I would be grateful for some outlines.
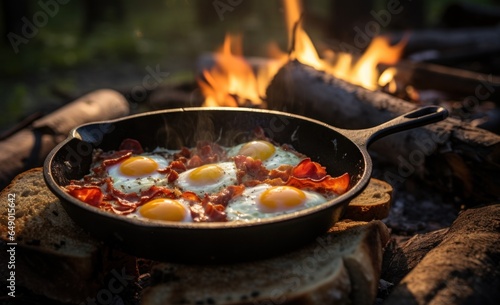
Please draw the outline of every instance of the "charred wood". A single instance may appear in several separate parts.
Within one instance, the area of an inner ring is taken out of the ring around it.
[[[446,92],[450,97],[474,97],[481,101],[492,100],[500,103],[500,77],[489,74],[479,73],[430,63],[406,61],[399,61],[394,67],[397,71],[394,77],[395,81],[404,85],[411,85],[417,89],[432,89]]]
[[[423,234],[416,234],[404,243],[401,246],[394,242],[389,245],[384,253],[384,260],[381,278],[393,284],[398,284],[411,270],[417,266],[419,262],[423,259],[428,252],[440,244],[448,231],[448,228],[445,228]]]
[[[460,214],[448,231],[440,231],[434,236],[414,240],[417,244],[407,246],[406,248],[418,253],[412,257],[417,260],[421,255],[418,250],[418,244],[424,247],[439,243],[425,255],[422,259],[411,271],[395,288],[383,304],[387,305],[398,304],[453,304],[457,305],[466,304],[497,304],[500,297],[500,242],[500,204],[496,204],[477,208],[469,209]],[[445,232],[441,242],[438,241]],[[413,263],[407,267],[412,268]]]
[[[398,185],[414,174],[430,185],[460,198],[468,198],[469,202],[480,202],[500,199],[500,174],[500,136],[453,118],[449,118],[441,122],[399,133],[383,138],[370,146],[373,152],[397,167],[397,171],[386,171],[383,179],[394,185]],[[282,110],[311,117],[337,127],[349,129],[359,129],[373,127],[412,110],[418,106],[382,92],[368,90],[349,83],[295,61],[287,64],[277,73],[267,89],[267,102],[270,109]]]

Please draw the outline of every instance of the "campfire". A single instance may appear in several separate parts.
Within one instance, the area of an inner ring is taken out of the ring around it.
[[[227,35],[223,45],[214,55],[214,66],[203,70],[201,77],[197,80],[204,97],[203,106],[246,106],[265,107],[265,92],[269,84],[281,67],[290,61],[297,61],[327,74],[371,90],[376,90],[389,84],[393,84],[395,72],[393,68],[388,68],[382,72],[378,68],[380,64],[393,65],[397,63],[403,52],[407,37],[405,37],[395,45],[391,45],[388,37],[375,37],[364,53],[356,58],[353,54],[340,52],[336,53],[330,50],[324,50],[325,57],[320,57],[313,43],[302,26],[300,1],[283,1],[289,42],[289,52],[275,50],[275,45],[270,46],[270,55],[265,64],[260,65],[254,69],[251,64],[242,54],[242,37],[238,35]]]

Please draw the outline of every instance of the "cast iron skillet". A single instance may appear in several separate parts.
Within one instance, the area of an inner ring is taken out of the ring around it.
[[[68,138],[51,151],[44,164],[44,178],[51,191],[59,197],[65,209],[73,220],[93,235],[137,256],[155,259],[197,263],[239,261],[267,257],[288,251],[313,240],[320,234],[325,232],[339,219],[350,200],[365,188],[369,181],[373,164],[366,148],[372,141],[389,134],[443,120],[448,114],[444,108],[431,106],[419,109],[372,128],[360,130],[339,129],[318,121],[304,117],[276,111],[236,108],[184,108],[153,112],[131,116],[116,120],[86,124],[72,130]],[[290,214],[249,223],[230,222],[224,223],[197,223],[149,222],[132,219],[100,210],[84,203],[67,194],[62,187],[72,179],[79,179],[89,172],[93,149],[116,150],[124,138],[138,139],[146,152],[159,146],[177,150],[183,146],[191,147],[199,140],[217,141],[221,145],[230,146],[247,141],[256,127],[262,127],[267,135],[279,143],[287,143],[326,167],[329,174],[335,177],[347,172],[351,175],[350,190],[344,194],[319,206]]]

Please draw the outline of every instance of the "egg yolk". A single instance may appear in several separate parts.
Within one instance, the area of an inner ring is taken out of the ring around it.
[[[149,219],[158,220],[171,221],[175,221],[179,222],[184,220],[186,216],[186,208],[179,202],[175,200],[163,198],[151,200],[140,207],[139,212],[142,216]]]
[[[191,181],[195,184],[200,185],[204,185],[216,183],[223,175],[225,171],[221,167],[214,164],[206,164],[208,165],[203,165],[194,169],[190,172],[188,176]]]
[[[239,154],[251,157],[255,159],[265,160],[271,157],[275,152],[275,148],[273,144],[269,142],[265,141],[253,141],[245,144],[239,149]]]
[[[120,170],[123,175],[130,176],[141,176],[150,174],[154,172],[158,168],[158,164],[153,160],[147,157],[139,156],[134,156],[136,157],[131,157],[122,162],[120,166]]]
[[[269,213],[283,211],[292,209],[304,203],[306,199],[306,194],[301,190],[297,188],[289,186],[275,186],[277,187],[272,187],[264,191],[259,197],[257,202],[263,212],[267,212]]]

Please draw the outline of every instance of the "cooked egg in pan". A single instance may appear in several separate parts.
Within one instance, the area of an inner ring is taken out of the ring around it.
[[[204,196],[204,194],[210,194],[218,192],[230,185],[237,185],[237,176],[236,174],[237,170],[234,162],[222,162],[220,163],[208,164],[197,167],[181,173],[175,183],[177,187],[184,191],[190,191],[195,193],[199,196]]]
[[[144,218],[152,220],[170,221],[181,222],[191,222],[192,220],[191,213],[189,208],[189,204],[182,199],[176,199],[158,198],[150,201],[141,206],[133,213],[128,215],[128,217],[137,218]]]
[[[278,147],[267,141],[258,140],[237,145],[228,149],[227,155],[230,157],[233,157],[237,155],[243,155],[251,157],[254,159],[260,159],[263,165],[268,169],[273,169],[278,167],[281,165],[288,164],[294,166],[298,164],[302,159],[296,154],[290,151],[285,150],[280,147]]]
[[[303,190],[289,186],[272,186],[268,184],[261,184],[254,187],[250,187],[245,190],[242,195],[232,199],[229,203],[226,209],[228,220],[237,221],[247,221],[261,219],[289,213],[294,211],[319,205],[329,200],[320,194]]]
[[[147,189],[154,185],[167,185],[167,179],[164,174],[159,173],[157,170],[167,167],[170,161],[158,155],[151,154],[151,155],[132,156],[120,163],[114,165],[107,168],[108,174],[112,179],[114,188],[125,193],[130,193],[134,192],[138,193]]]

